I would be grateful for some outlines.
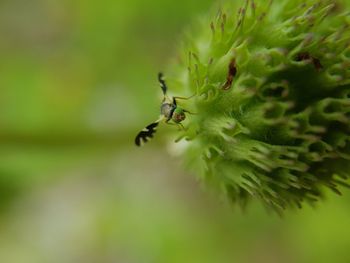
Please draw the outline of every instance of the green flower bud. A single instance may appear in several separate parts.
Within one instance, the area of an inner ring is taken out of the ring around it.
[[[350,15],[345,1],[313,0],[245,1],[241,0],[225,5],[217,15],[204,19],[187,37],[181,50],[180,63],[172,67],[169,80],[178,94],[197,95],[181,104],[185,109],[196,113],[187,118],[186,124],[188,128],[181,136],[189,141],[183,155],[189,165],[201,179],[215,186],[234,203],[245,204],[252,198],[260,199],[265,205],[279,211],[288,207],[301,207],[303,202],[313,203],[322,197],[324,186],[339,194],[338,185],[345,185],[350,172]]]

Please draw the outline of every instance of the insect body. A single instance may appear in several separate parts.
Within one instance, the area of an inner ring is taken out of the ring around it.
[[[165,82],[163,78],[163,74],[159,72],[158,77],[159,83],[164,95],[160,110],[161,114],[160,118],[156,121],[146,126],[143,130],[138,133],[135,139],[135,144],[140,147],[142,142],[147,142],[151,137],[152,139],[160,120],[161,122],[164,118],[166,123],[173,124],[169,122],[172,121],[183,129],[184,129],[181,123],[186,117],[185,113],[191,113],[184,109],[183,109],[177,105],[177,99],[188,99],[192,97],[187,98],[179,97],[173,97],[171,100],[167,95],[167,87]]]
[[[172,121],[179,124],[182,120],[183,121],[186,117],[185,113],[186,111],[178,106],[177,105],[175,97],[173,98],[173,102],[169,103],[163,102],[161,106],[161,114],[166,118],[166,122]]]

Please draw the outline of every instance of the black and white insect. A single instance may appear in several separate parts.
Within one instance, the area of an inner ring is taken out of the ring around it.
[[[185,113],[190,113],[190,112],[182,108],[177,105],[177,100],[180,99],[186,100],[192,98],[193,96],[187,98],[183,97],[173,97],[171,98],[167,96],[167,89],[168,89],[166,84],[162,73],[158,73],[158,80],[164,96],[162,102],[160,109],[161,114],[158,120],[150,124],[138,133],[135,139],[135,144],[141,147],[142,143],[146,143],[149,139],[153,138],[153,136],[156,131],[157,127],[161,121],[165,119],[165,123],[170,124],[174,124],[179,125],[183,130],[184,128],[181,123],[186,117]],[[169,122],[173,120],[173,123]]]

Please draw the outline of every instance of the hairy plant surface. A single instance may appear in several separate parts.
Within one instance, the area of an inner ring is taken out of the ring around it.
[[[337,186],[345,184],[350,171],[350,29],[349,5],[343,1],[315,1],[282,0],[278,1],[227,1],[232,3],[223,6],[216,15],[206,17],[188,33],[181,49],[180,62],[169,71],[169,83],[181,94],[198,94],[182,104],[196,114],[189,116],[188,129],[181,136],[189,141],[183,157],[199,177],[217,188],[232,201],[243,205],[252,197],[260,199],[265,205],[279,211],[287,207],[301,207],[303,202],[313,203],[322,197],[323,188],[327,187],[340,194]]]

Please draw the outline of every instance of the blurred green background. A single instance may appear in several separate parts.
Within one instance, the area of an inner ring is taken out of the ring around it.
[[[0,5],[0,208],[0,262],[12,263],[29,262],[126,262],[131,263],[174,262],[319,262],[350,262],[350,227],[350,193],[345,191],[342,198],[329,193],[326,201],[314,209],[307,207],[299,211],[287,212],[283,219],[268,213],[255,202],[244,214],[224,204],[215,196],[203,191],[193,175],[187,174],[182,168],[180,161],[168,154],[160,131],[159,136],[144,148],[138,149],[133,144],[135,133],[158,116],[160,91],[156,79],[157,72],[165,69],[170,60],[174,57],[184,28],[209,9],[213,2],[208,0],[100,1],[84,0],[1,0]]]

